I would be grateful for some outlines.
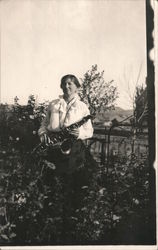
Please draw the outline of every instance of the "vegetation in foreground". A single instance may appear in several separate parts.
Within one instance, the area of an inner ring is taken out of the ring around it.
[[[1,131],[0,134],[1,142],[0,159],[0,221],[1,225],[0,230],[0,245],[39,245],[92,244],[153,244],[150,241],[149,223],[150,218],[149,209],[149,168],[146,154],[143,159],[137,159],[135,155],[127,157],[121,157],[113,156],[110,160],[110,164],[108,174],[106,171],[106,165],[98,165],[89,185],[81,187],[82,193],[75,194],[80,201],[79,205],[77,209],[67,209],[67,200],[70,190],[68,184],[66,187],[61,176],[55,176],[53,167],[49,162],[45,161],[38,155],[31,154],[33,148],[38,142],[37,131],[42,118],[44,116],[46,105],[42,104],[36,107],[34,98],[32,95],[28,101],[28,105],[24,107],[19,105],[16,101],[12,107],[6,106],[1,106],[2,114],[0,120]],[[53,175],[53,180],[49,183],[44,179],[48,173]]]

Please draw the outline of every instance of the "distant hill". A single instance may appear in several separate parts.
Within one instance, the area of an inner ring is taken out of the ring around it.
[[[114,110],[104,111],[103,110],[98,114],[97,114],[95,119],[94,122],[97,123],[103,124],[107,122],[114,120],[112,119],[117,119],[119,121],[123,120],[132,115],[133,114],[133,110],[132,109],[128,110],[125,110],[119,107],[115,107],[115,109]]]

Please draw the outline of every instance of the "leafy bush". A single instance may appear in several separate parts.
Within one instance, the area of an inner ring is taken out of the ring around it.
[[[81,80],[82,83],[80,93],[79,93],[81,100],[87,104],[90,110],[91,114],[95,115],[100,112],[103,108],[104,106],[104,111],[109,110],[114,108],[114,103],[118,97],[117,87],[114,84],[114,80],[107,82],[104,79],[104,71],[98,73],[98,69],[97,65],[92,65],[91,69],[86,72]]]
[[[143,159],[138,159],[134,156],[118,158],[113,156],[110,160],[110,164],[107,172],[106,165],[97,165],[88,185],[83,184],[78,188],[76,184],[81,171],[76,172],[73,176],[69,175],[55,175],[55,166],[38,155],[32,153],[32,150],[38,142],[37,132],[42,118],[44,115],[48,104],[41,104],[37,106],[34,97],[30,96],[27,106],[20,106],[16,100],[14,106],[1,105],[1,114],[0,125],[2,129],[0,133],[1,142],[0,159],[0,215],[1,219],[0,240],[1,245],[40,245],[87,244],[142,244],[142,238],[148,234],[149,216],[149,172],[147,156]],[[75,187],[71,189],[72,185],[71,180],[74,178]],[[93,163],[93,159],[89,158],[89,166]],[[76,206],[71,206],[73,200]],[[145,241],[149,243],[148,236]]]
[[[101,171],[101,184],[99,180],[99,172],[95,177],[89,187],[83,187],[85,195],[80,209],[76,211],[76,216],[78,220],[76,224],[78,240],[81,244],[84,240],[85,245],[87,241],[91,243],[93,242],[107,244],[128,244],[133,243],[139,239],[131,239],[124,237],[125,233],[131,233],[133,237],[137,234],[140,236],[142,232],[136,231],[138,226],[144,227],[144,231],[147,230],[149,221],[148,207],[149,197],[149,172],[148,165],[146,160],[139,160],[133,155],[132,158],[118,159],[111,159],[111,164],[109,173],[106,173],[105,168]]]

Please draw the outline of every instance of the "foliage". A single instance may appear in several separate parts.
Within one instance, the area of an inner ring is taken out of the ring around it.
[[[70,175],[56,175],[55,166],[38,155],[32,153],[32,150],[38,141],[37,131],[48,104],[39,104],[37,107],[34,96],[30,96],[26,106],[19,105],[17,99],[12,107],[1,105],[1,111],[0,126],[4,128],[0,133],[1,142],[0,157],[0,221],[1,225],[0,234],[0,245],[49,245],[78,244],[142,244],[141,237],[132,239],[128,239],[127,234],[135,236],[137,234],[142,237],[148,233],[149,217],[149,172],[147,160],[147,156],[143,159],[138,159],[134,156],[121,158],[113,156],[110,160],[109,172],[107,173],[106,165],[97,165],[93,172],[88,185],[81,184],[79,188],[76,187],[80,172],[75,172],[75,177]],[[88,166],[94,165],[93,159],[89,157]],[[74,178],[75,189],[72,189],[71,180]],[[76,207],[71,206],[71,200],[75,201]]]
[[[22,106],[18,104],[18,100],[16,97],[14,105],[1,105],[1,117],[0,121],[2,126],[2,130],[0,131],[1,145],[4,146],[9,144],[10,145],[17,148],[21,151],[29,150],[33,148],[37,143],[38,139],[37,132],[40,125],[41,121],[45,115],[47,104],[45,103],[41,103],[40,105],[36,106],[35,98],[32,94],[28,99],[28,103],[26,106]]]
[[[134,104],[134,114],[137,124],[142,124],[143,121],[147,120],[147,90],[143,85],[141,86],[137,86],[136,89]]]
[[[93,114],[99,113],[104,106],[104,111],[114,107],[114,102],[117,98],[118,97],[117,88],[112,85],[114,81],[113,80],[109,82],[105,82],[103,75],[104,75],[104,71],[103,70],[100,74],[97,69],[97,65],[93,65],[92,68],[85,73],[83,78],[81,79],[82,83],[80,94],[81,100],[87,104],[88,105],[91,112]]]
[[[133,238],[137,233],[141,237],[144,231],[140,232],[136,231],[138,226],[147,229],[149,224],[148,206],[149,198],[149,171],[146,159],[138,160],[133,154],[132,158],[127,158],[121,159],[116,157],[112,157],[110,162],[111,162],[110,170],[107,174],[104,166],[101,172],[101,183],[98,183],[99,173],[98,173],[89,187],[83,187],[85,193],[85,197],[83,200],[81,208],[75,212],[78,219],[77,226],[78,231],[77,232],[79,243],[86,242],[92,243],[92,238],[94,242],[98,242],[98,238],[104,244],[125,244],[134,243],[123,235],[132,234]]]

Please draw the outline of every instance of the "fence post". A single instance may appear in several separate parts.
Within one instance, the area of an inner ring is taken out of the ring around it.
[[[156,242],[156,190],[155,173],[154,166],[153,166],[155,158],[155,111],[155,79],[155,68],[154,63],[150,56],[150,52],[154,47],[154,42],[152,32],[153,34],[154,28],[154,16],[156,17],[156,9],[155,11],[155,16],[154,14],[154,11],[151,5],[151,1],[150,0],[146,0],[146,26],[147,40],[146,38],[147,46],[147,80],[146,78],[147,84],[147,90],[148,110],[149,110],[148,115],[148,120],[149,142],[149,155],[150,177],[150,182],[149,180],[150,187],[150,191],[149,189],[150,195],[150,226],[149,230],[150,238],[155,244]],[[153,4],[156,4],[156,2],[152,1]]]

